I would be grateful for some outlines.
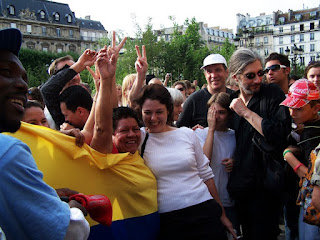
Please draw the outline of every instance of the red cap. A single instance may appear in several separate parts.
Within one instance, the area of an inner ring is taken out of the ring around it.
[[[283,105],[292,108],[300,108],[304,106],[313,100],[317,100],[320,99],[320,93],[319,89],[313,82],[309,81],[306,79],[299,79],[292,84],[289,90],[289,92],[287,98],[279,105]]]

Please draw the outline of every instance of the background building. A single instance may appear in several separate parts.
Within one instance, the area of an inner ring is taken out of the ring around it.
[[[237,34],[235,39],[239,42],[238,46],[242,46],[249,47],[255,50],[262,56],[267,56],[272,52],[276,52],[288,55],[295,70],[297,64],[306,66],[311,61],[320,60],[320,6],[317,8],[306,9],[294,11],[289,9],[286,13],[279,11],[274,12],[270,15],[261,14],[257,17],[251,17],[247,14],[246,16],[237,13]]]
[[[71,11],[68,4],[54,2],[43,0],[0,0],[0,28],[17,28],[23,33],[23,40],[22,47],[38,50],[53,52],[72,51],[80,54],[87,46],[99,48],[98,44],[92,44],[107,33],[102,24],[99,22],[88,19],[76,19],[75,13]],[[81,37],[81,32],[90,32],[91,36],[95,36],[94,38],[86,39]]]
[[[218,47],[219,50],[227,38],[232,42],[232,40],[234,37],[233,30],[231,29],[220,29],[220,27],[208,27],[208,25],[202,22],[199,22],[199,33],[201,37],[201,39],[207,46],[210,50],[214,47]],[[174,33],[174,27],[170,27],[172,28],[165,28],[158,30],[154,30],[154,34],[157,35],[158,42],[161,39],[166,40],[164,41],[170,42],[172,38],[172,34]],[[178,27],[178,31],[182,34],[184,34],[188,26],[182,25]]]

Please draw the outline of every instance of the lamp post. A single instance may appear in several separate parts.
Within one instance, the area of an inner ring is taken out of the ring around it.
[[[298,48],[295,43],[293,47],[291,50],[290,50],[287,45],[287,47],[285,51],[286,55],[289,56],[291,52],[292,55],[291,59],[294,71],[294,74],[296,74],[297,70],[297,60],[300,55],[303,54],[304,51],[303,50],[301,47]]]

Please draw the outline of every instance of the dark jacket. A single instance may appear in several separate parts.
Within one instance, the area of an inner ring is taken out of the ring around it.
[[[183,111],[180,115],[176,125],[178,126],[176,127],[181,127],[183,126],[191,128],[198,124],[199,124],[204,127],[208,127],[207,118],[208,107],[207,104],[208,100],[210,99],[212,95],[209,92],[207,88],[204,88],[190,95],[187,99],[183,105]],[[228,88],[226,88],[226,92],[229,94],[233,93],[234,91]]]
[[[75,77],[78,73],[72,69],[71,70],[69,66],[61,69],[56,73],[50,77],[44,85],[40,89],[43,95],[45,104],[49,111],[55,123],[56,127],[56,129],[60,129],[60,125],[64,123],[65,119],[64,116],[61,111],[60,106],[59,97],[60,93],[66,84]]]
[[[235,131],[236,139],[236,150],[234,156],[235,164],[229,180],[228,187],[229,192],[234,196],[237,194],[251,191],[262,187],[263,159],[262,161],[263,153],[253,144],[252,139],[256,131],[247,120],[234,113],[232,120],[232,127]],[[260,104],[262,101],[266,101],[266,115],[262,121],[262,129],[266,142],[272,145],[279,146],[279,152],[283,150],[286,146],[287,135],[290,133],[291,121],[288,108],[279,105],[285,98],[285,96],[281,89],[275,84],[262,84],[259,92],[254,94],[247,106],[250,110],[262,117],[260,110]],[[231,95],[231,99],[237,98],[241,92],[238,91]]]

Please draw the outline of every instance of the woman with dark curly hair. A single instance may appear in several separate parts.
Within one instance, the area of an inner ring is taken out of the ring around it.
[[[226,234],[224,225],[231,233],[233,228],[231,223],[226,216],[218,195],[213,178],[213,174],[209,165],[209,161],[205,156],[196,135],[191,129],[185,127],[179,128],[172,127],[173,117],[173,102],[170,94],[164,86],[155,84],[146,86],[143,88],[145,76],[148,67],[145,48],[143,45],[143,56],[141,55],[138,47],[136,47],[138,58],[136,62],[137,78],[130,93],[129,98],[134,99],[135,97],[131,94],[137,93],[136,104],[145,126],[141,128],[141,138],[140,151],[143,147],[143,157],[147,166],[151,169],[157,180],[158,192],[158,204],[160,216],[160,239],[226,239]]]

